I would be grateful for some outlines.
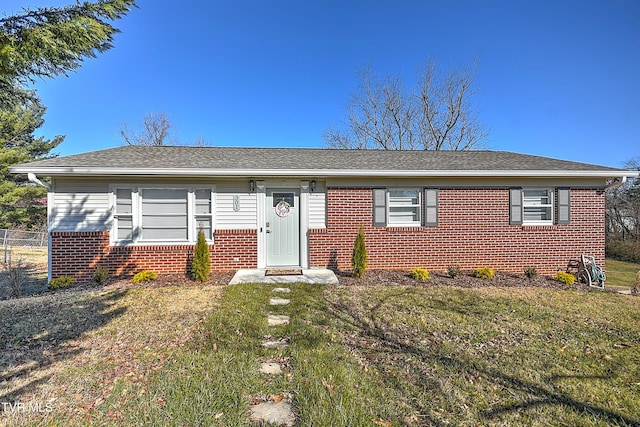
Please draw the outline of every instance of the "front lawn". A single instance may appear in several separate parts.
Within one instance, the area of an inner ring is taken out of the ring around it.
[[[298,425],[418,426],[427,425],[584,425],[640,425],[640,298],[605,292],[531,287],[506,287],[462,288],[446,286],[395,286],[341,287],[292,284],[291,305],[269,306],[272,285],[237,285],[224,287],[222,298],[216,299],[216,287],[138,289],[81,297],[69,310],[86,330],[81,335],[66,326],[52,337],[67,341],[58,345],[63,364],[53,360],[46,364],[46,352],[38,353],[42,367],[14,367],[4,374],[9,383],[23,372],[44,371],[22,390],[20,381],[9,393],[14,398],[55,399],[52,414],[31,414],[20,419],[33,425],[246,425],[250,403],[292,397]],[[16,326],[15,345],[30,346],[33,340],[48,340],[37,327]],[[285,367],[284,375],[270,376],[258,373],[260,361],[277,360]],[[289,348],[265,349],[259,345],[265,337],[289,339]],[[291,315],[290,325],[267,327],[267,313]],[[100,314],[91,324],[81,323],[92,312]],[[13,313],[28,324],[27,314],[19,310]],[[37,305],[28,308],[37,313]]]

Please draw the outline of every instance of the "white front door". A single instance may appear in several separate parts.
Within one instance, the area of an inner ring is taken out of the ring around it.
[[[300,266],[300,206],[299,189],[266,189],[266,241],[267,251],[266,262],[268,267],[283,266]]]

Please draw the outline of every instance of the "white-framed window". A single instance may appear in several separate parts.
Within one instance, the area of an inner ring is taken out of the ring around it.
[[[381,188],[379,189],[373,189],[373,222],[374,226],[422,226],[422,188]],[[437,220],[437,214],[435,210],[437,206],[434,198],[430,218],[435,222],[428,225],[434,225]]]
[[[388,212],[387,216],[389,225],[421,225],[421,189],[389,189],[387,193],[388,201]]]
[[[111,189],[111,193],[114,216],[112,232],[112,243],[118,244],[137,243],[170,243],[181,242],[190,243],[196,241],[198,231],[201,226],[208,241],[212,241],[214,228],[213,211],[215,189],[211,186],[174,187],[145,185],[141,186],[127,185],[114,185]]]
[[[524,188],[522,192],[523,202],[523,224],[553,224],[553,189],[528,189]]]
[[[512,224],[533,225],[545,225],[554,224],[554,217],[555,211],[554,206],[555,190],[551,188],[512,188],[510,191],[510,216]],[[562,207],[560,218],[560,223],[568,223],[569,219],[568,194],[568,190],[562,189],[561,191],[563,198],[568,200],[561,203]]]

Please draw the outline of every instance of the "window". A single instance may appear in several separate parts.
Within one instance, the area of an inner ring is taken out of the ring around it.
[[[420,194],[420,190],[416,189],[393,189],[388,191],[388,224],[393,225],[420,225],[420,215],[421,211]]]
[[[522,193],[523,199],[523,224],[534,223],[542,223],[549,224],[553,223],[553,194],[552,190],[546,189],[524,189]]]
[[[422,219],[422,189],[373,189],[373,222],[374,226],[420,226]],[[436,225],[437,221],[437,194],[436,190],[427,190],[431,192],[426,193],[431,204],[428,208],[429,225]]]
[[[510,191],[510,224],[541,225],[554,224],[554,189],[511,188]],[[559,198],[558,207],[558,223],[563,224],[569,223],[570,218],[569,193],[569,188],[558,189]]]
[[[114,212],[114,222],[112,236],[113,242],[127,243],[162,242],[194,242],[197,237],[198,230],[202,228],[208,241],[213,239],[213,191],[212,187],[204,188],[169,188],[149,187],[137,188],[132,186],[127,188],[112,188]]]
[[[206,239],[211,240],[213,236],[212,234],[213,226],[212,228],[213,223],[212,216],[213,212],[212,205],[212,193],[211,189],[195,189],[195,231],[194,235],[197,236],[198,229],[202,228]]]
[[[141,240],[162,241],[188,241],[188,219],[187,190],[179,189],[141,189],[141,220],[140,224],[141,232]]]
[[[132,194],[131,189],[117,189],[115,192],[115,212],[114,216],[116,233],[116,238],[121,241],[128,240],[128,241],[133,240],[133,217]]]

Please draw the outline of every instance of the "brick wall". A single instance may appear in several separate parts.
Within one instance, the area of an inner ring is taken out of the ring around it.
[[[160,273],[188,273],[194,245],[115,246],[109,246],[109,231],[101,232],[51,232],[51,255],[52,263],[51,267],[52,277],[58,277],[62,275],[70,275],[82,282],[90,281],[96,266],[108,267],[110,275],[132,275],[141,270],[150,269]],[[235,270],[239,268],[257,268],[256,230],[220,230],[215,233],[214,243],[210,247],[212,270]]]
[[[431,270],[445,271],[448,265],[458,264],[464,269],[489,266],[502,271],[521,273],[528,267],[535,267],[541,274],[554,274],[559,267],[565,267],[569,259],[577,257],[582,253],[593,255],[599,264],[604,264],[604,194],[597,189],[571,189],[571,223],[564,225],[534,226],[509,226],[509,188],[470,189],[466,188],[439,189],[439,222],[437,227],[372,227],[372,189],[328,188],[327,193],[327,229],[310,229],[309,238],[310,266],[350,269],[352,251],[358,227],[364,225],[368,255],[369,268],[380,269],[424,267]]]

